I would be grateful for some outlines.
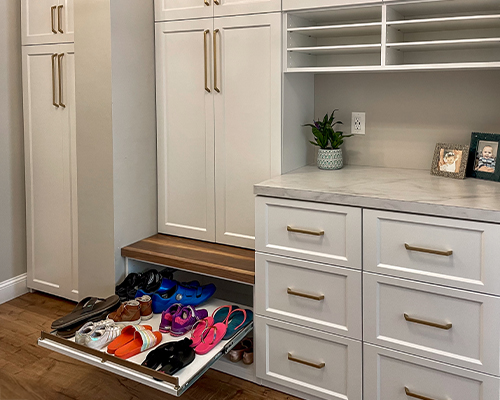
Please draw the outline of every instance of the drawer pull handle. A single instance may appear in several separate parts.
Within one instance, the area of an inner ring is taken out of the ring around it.
[[[404,317],[406,321],[414,323],[416,323],[424,325],[441,329],[446,330],[448,330],[452,328],[452,323],[444,324],[440,324],[427,321],[413,318],[408,315],[409,314],[404,313]]]
[[[324,295],[313,295],[305,293],[294,291],[293,289],[289,288],[287,288],[287,294],[297,296],[306,298],[314,300],[319,301],[323,300],[325,297]]]
[[[317,236],[322,236],[324,235],[324,231],[323,230],[317,231],[308,230],[296,228],[294,228],[288,225],[287,227],[287,231],[290,232],[299,233]]]
[[[405,248],[410,251],[414,251],[432,254],[444,256],[450,256],[454,253],[453,252],[452,250],[444,251],[429,249],[417,247],[412,246],[406,243],[405,244]]]
[[[435,399],[428,397],[416,394],[412,392],[405,386],[405,393],[407,396],[422,400],[435,400]]]
[[[315,363],[300,359],[295,357],[290,353],[288,353],[288,360],[294,362],[309,366],[317,369],[321,369],[325,367],[326,364],[323,362],[319,363]]]

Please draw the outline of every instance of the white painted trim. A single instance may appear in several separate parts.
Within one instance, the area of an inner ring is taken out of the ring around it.
[[[28,292],[27,283],[27,274],[25,273],[23,274],[8,280],[0,282],[0,304],[4,303],[22,295]]]

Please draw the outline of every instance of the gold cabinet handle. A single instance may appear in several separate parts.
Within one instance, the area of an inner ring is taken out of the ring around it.
[[[323,362],[319,363],[315,363],[300,359],[295,357],[290,353],[288,353],[288,360],[294,362],[309,366],[317,369],[321,369],[325,367],[326,364]]]
[[[417,394],[410,391],[408,387],[405,386],[405,393],[407,396],[422,400],[435,400],[435,399]]]
[[[213,43],[214,63],[214,90],[219,93],[220,93],[220,89],[218,84],[218,80],[217,69],[218,71],[217,64],[217,39],[216,41],[217,36],[220,31],[219,29],[215,29],[213,35]],[[213,1],[217,4],[216,0]]]
[[[57,30],[55,28],[55,13],[57,6],[52,6],[51,9],[51,24],[52,32],[55,34],[57,34]]]
[[[220,5],[220,1],[218,0],[214,0],[214,2],[216,5]]]
[[[321,294],[322,295],[314,295],[296,291],[290,288],[287,288],[287,294],[295,296],[302,297],[318,301],[324,300],[325,296]]]
[[[63,5],[59,5],[58,8],[58,32],[63,33],[64,33],[63,29],[62,28],[62,15]]]
[[[404,317],[406,321],[410,322],[424,325],[441,329],[446,330],[448,330],[452,328],[452,323],[444,324],[440,324],[427,321],[414,318],[409,316],[408,314],[404,313]]]
[[[208,36],[210,32],[209,30],[205,30],[204,33],[204,77],[205,89],[208,93],[212,92],[208,86],[208,64],[207,60],[208,56],[207,35]]]
[[[55,79],[56,81],[55,72],[55,61],[57,57],[57,54],[53,54],[51,57],[52,71],[52,91],[53,101],[53,105],[58,108],[60,106],[59,105],[56,100],[56,84]]]
[[[303,229],[295,228],[294,228],[288,225],[287,227],[287,231],[289,232],[306,234],[310,235],[319,236],[323,236],[325,231],[321,230],[316,231]]]
[[[210,4],[209,0],[204,0],[204,4],[207,6],[210,6]]]
[[[59,88],[59,105],[63,108],[67,107],[66,106],[63,102],[63,88],[62,69],[62,60],[64,56],[64,53],[58,55],[58,68]]]
[[[444,251],[429,249],[417,247],[412,246],[406,243],[405,244],[405,248],[410,251],[413,251],[426,253],[439,255],[444,256],[450,256],[454,253],[453,252],[452,250]]]

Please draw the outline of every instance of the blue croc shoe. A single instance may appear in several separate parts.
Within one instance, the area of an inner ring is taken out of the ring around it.
[[[141,289],[138,290],[135,296],[135,298],[141,297],[145,295],[147,295],[151,297],[156,293],[157,293],[161,294],[170,290],[175,287],[178,283],[177,281],[164,278],[162,281],[160,288],[156,291],[154,292],[148,293]],[[183,283],[181,284],[187,286],[192,287],[197,287],[201,284],[197,281],[192,281],[187,283]]]
[[[166,291],[153,294],[152,299],[152,305],[153,313],[157,314],[167,310],[172,304],[179,303],[185,306],[189,305],[192,306],[196,306],[206,301],[215,293],[216,289],[215,284],[210,284],[202,286],[180,283],[176,283],[175,286]]]

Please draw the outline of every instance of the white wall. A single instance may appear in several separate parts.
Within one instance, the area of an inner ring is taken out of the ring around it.
[[[26,245],[25,212],[24,168],[23,131],[21,49],[20,6],[20,0],[1,0],[0,5],[0,283],[22,274],[26,273]]]
[[[430,169],[435,143],[442,142],[469,144],[471,131],[479,132],[500,133],[500,71],[445,71],[343,74],[319,75],[315,76],[315,118],[320,117],[335,108],[341,109],[337,116],[344,122],[343,132],[350,132],[351,112],[356,111],[366,112],[366,135],[346,139],[344,146],[346,152],[345,159],[347,164],[418,169]]]

